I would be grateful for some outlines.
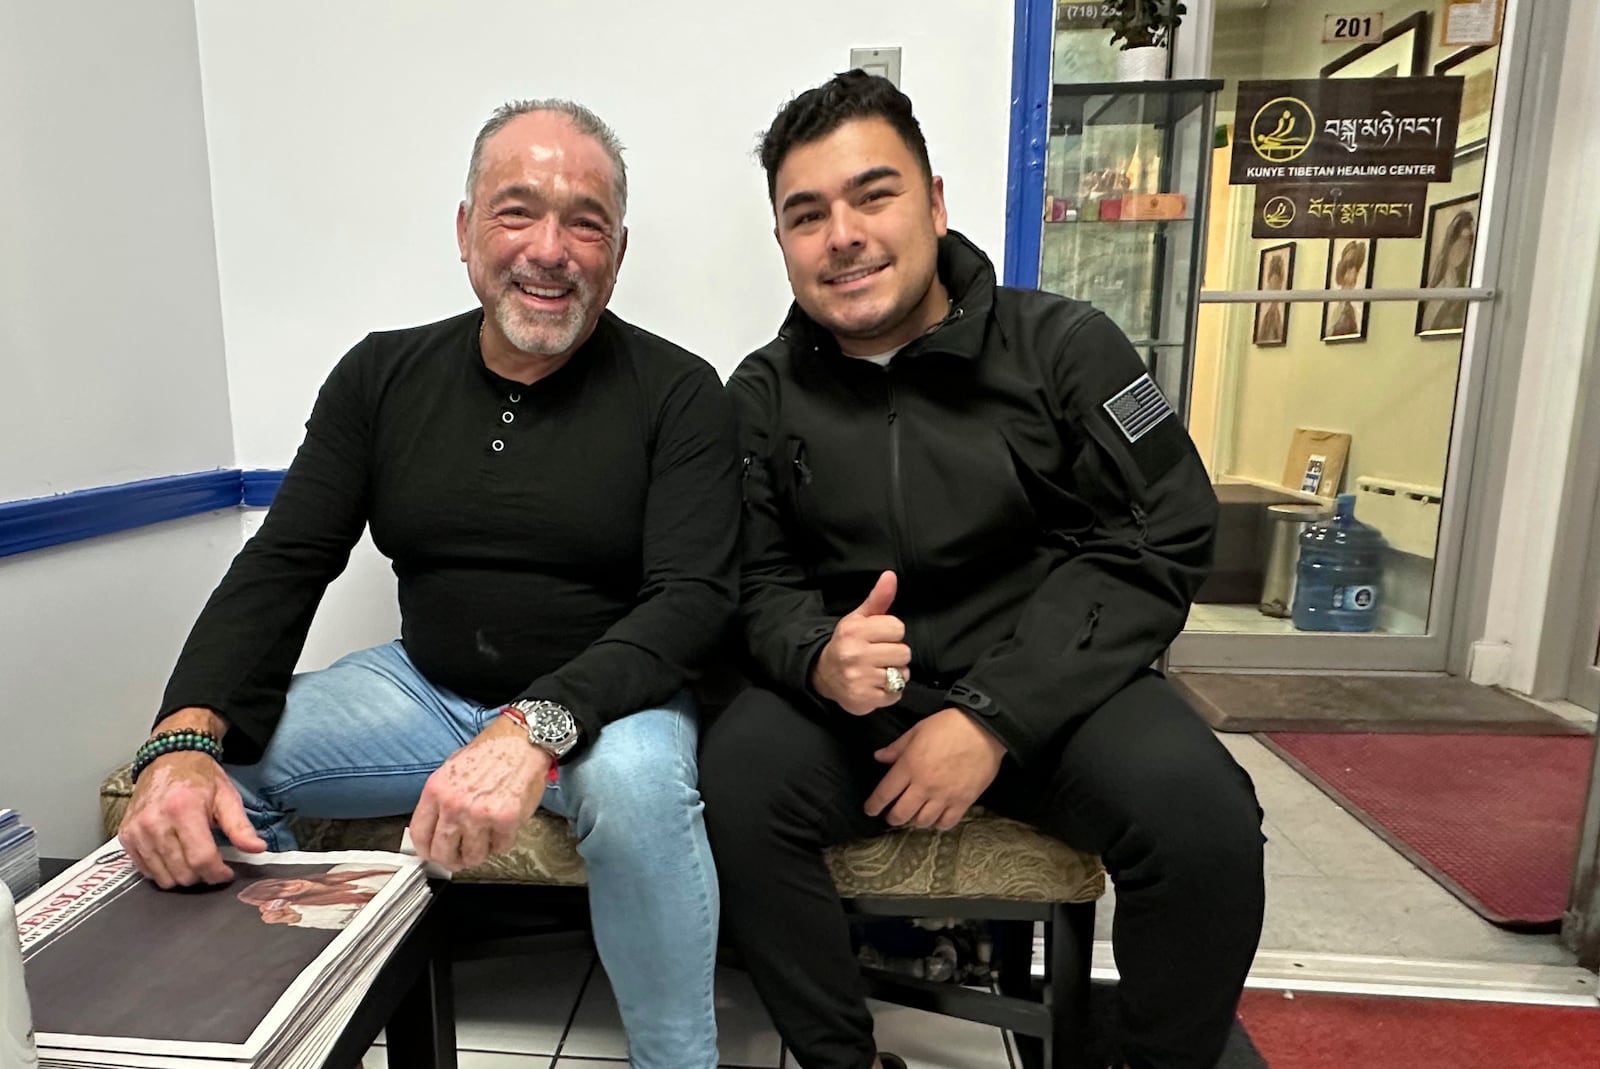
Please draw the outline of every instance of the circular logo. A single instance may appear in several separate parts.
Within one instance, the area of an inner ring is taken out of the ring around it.
[[[1296,159],[1308,150],[1312,142],[1315,129],[1315,116],[1308,104],[1296,97],[1282,96],[1267,102],[1257,112],[1250,127],[1250,141],[1253,149],[1261,159],[1274,163],[1284,163]]]
[[[1293,222],[1296,215],[1296,209],[1292,200],[1284,196],[1274,196],[1263,205],[1262,216],[1262,222],[1267,226],[1273,229],[1283,229]]]
[[[1353,592],[1352,602],[1355,608],[1363,610],[1370,609],[1373,605],[1375,596],[1372,587],[1356,587]]]

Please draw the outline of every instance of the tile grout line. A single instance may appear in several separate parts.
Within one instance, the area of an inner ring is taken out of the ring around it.
[[[553,1053],[549,1069],[555,1069],[561,1058],[573,1024],[587,994],[596,971],[599,967],[598,952],[593,952],[589,967],[579,988]]]

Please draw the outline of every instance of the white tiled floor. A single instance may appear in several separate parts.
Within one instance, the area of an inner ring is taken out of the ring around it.
[[[1253,775],[1266,814],[1268,907],[1261,949],[1306,954],[1339,954],[1429,961],[1568,966],[1574,961],[1553,936],[1512,935],[1486,923],[1248,735],[1224,734],[1221,741]],[[621,1069],[626,1045],[607,978],[588,950],[560,950],[539,956],[464,963],[457,966],[458,1043],[462,1069]],[[878,1044],[906,1057],[913,1069],[1011,1069],[1013,1064],[1002,1036],[996,1029],[875,1002]],[[769,1069],[786,1065],[781,1044],[744,973],[719,969],[717,1004],[723,1065]],[[1114,891],[1098,910],[1096,939],[1109,940]],[[381,1046],[366,1058],[367,1069],[387,1069]]]
[[[559,951],[546,956],[464,963],[455,967],[460,1069],[575,1069],[625,1066],[626,1046],[613,996],[604,973],[589,951]],[[879,1047],[901,1053],[915,1069],[1013,1069],[999,1030],[887,1004],[872,1002]],[[723,968],[718,973],[717,1012],[721,1061],[723,1066],[768,1069],[786,1065],[781,1043],[745,974]],[[387,1069],[386,1050],[378,1045],[364,1058],[365,1069]]]
[[[736,970],[718,969],[716,999],[719,1036],[719,1060],[725,1066],[773,1067],[780,1064],[782,1045],[747,976]],[[579,1005],[561,1048],[564,1065],[566,1056],[620,1059],[626,1058],[626,1047],[616,1003],[603,969],[597,969],[589,987]]]

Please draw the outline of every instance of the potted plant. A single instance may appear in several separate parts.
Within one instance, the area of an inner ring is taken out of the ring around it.
[[[1166,77],[1168,48],[1174,31],[1187,11],[1181,0],[1110,0],[1105,6],[1109,11],[1103,25],[1113,31],[1110,44],[1122,43],[1119,58],[1119,72],[1124,80],[1157,80]]]

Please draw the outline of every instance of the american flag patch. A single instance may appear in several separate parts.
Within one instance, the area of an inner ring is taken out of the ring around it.
[[[1103,407],[1130,443],[1138,441],[1163,420],[1174,415],[1174,411],[1149,375],[1145,374],[1105,403]]]

